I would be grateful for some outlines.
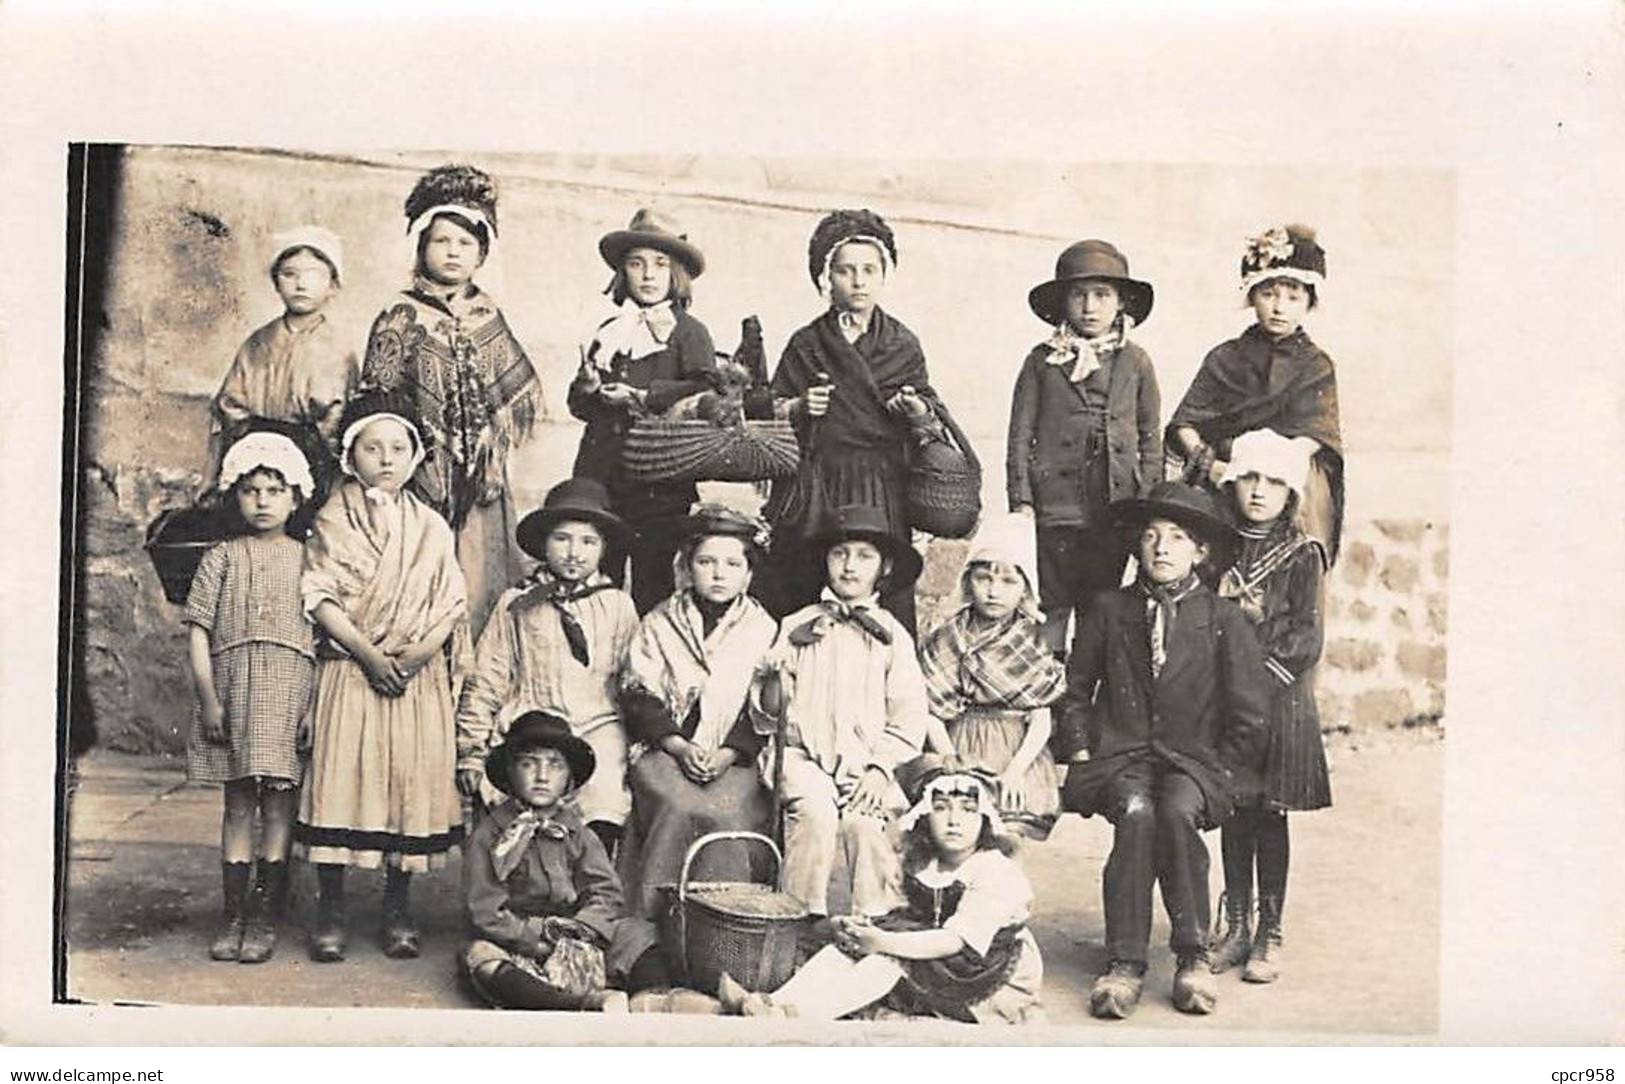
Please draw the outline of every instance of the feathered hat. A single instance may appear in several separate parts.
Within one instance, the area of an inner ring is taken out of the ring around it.
[[[1240,262],[1241,292],[1246,296],[1258,283],[1277,278],[1289,278],[1311,287],[1318,292],[1324,288],[1326,273],[1325,253],[1317,241],[1312,228],[1295,223],[1271,228],[1247,240],[1247,247]]]
[[[461,164],[448,164],[431,170],[420,178],[405,201],[404,210],[408,223],[408,235],[414,235],[427,226],[435,214],[451,210],[486,226],[492,240],[498,233],[496,209],[497,192],[495,183],[487,173],[473,166]]]
[[[893,231],[879,215],[867,209],[844,209],[830,212],[816,226],[809,244],[809,273],[813,283],[823,289],[831,256],[840,245],[855,240],[874,244],[882,253],[888,272],[899,262]]]

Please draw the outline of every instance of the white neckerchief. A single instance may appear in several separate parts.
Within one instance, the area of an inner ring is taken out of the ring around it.
[[[669,299],[645,308],[629,297],[620,307],[617,315],[600,328],[595,337],[598,348],[592,354],[601,369],[607,369],[611,359],[622,355],[635,360],[664,350],[677,322],[677,315]]]

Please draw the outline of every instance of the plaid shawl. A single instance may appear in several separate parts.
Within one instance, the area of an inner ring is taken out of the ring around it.
[[[973,627],[973,610],[967,605],[922,640],[919,653],[932,714],[943,720],[956,718],[975,705],[1026,711],[1047,706],[1059,699],[1066,688],[1065,669],[1045,645],[1040,634],[1041,623],[1019,612],[999,623],[982,628]]]

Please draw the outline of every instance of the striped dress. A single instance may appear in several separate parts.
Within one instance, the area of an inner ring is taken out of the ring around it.
[[[196,709],[188,745],[188,775],[195,782],[222,783],[255,776],[298,784],[303,774],[297,747],[297,727],[311,699],[315,670],[312,627],[302,611],[299,589],[303,546],[281,533],[268,537],[249,536],[231,539],[209,550],[200,562],[182,621],[209,632],[213,682],[225,713],[226,741],[218,745],[205,740]]]

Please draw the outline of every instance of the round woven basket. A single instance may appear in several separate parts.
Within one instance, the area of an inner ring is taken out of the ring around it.
[[[632,424],[623,442],[622,463],[629,478],[641,482],[754,482],[795,476],[799,461],[799,447],[791,424],[782,420],[747,420],[736,426],[722,426],[698,419],[672,420],[645,418]]]
[[[678,918],[682,954],[691,988],[714,991],[723,972],[753,991],[771,991],[786,982],[794,969],[798,930],[809,914],[804,905],[795,897],[764,884],[745,882],[713,882],[689,883],[688,876],[694,858],[706,845],[726,839],[741,839],[764,842],[775,857],[775,881],[783,856],[771,839],[754,832],[726,831],[703,835],[687,851],[677,887],[679,905]]]
[[[944,410],[941,416],[954,443],[931,441],[915,449],[911,458],[907,484],[907,510],[910,526],[937,537],[955,539],[966,538],[973,532],[980,516],[981,465],[968,439],[950,415]]]

